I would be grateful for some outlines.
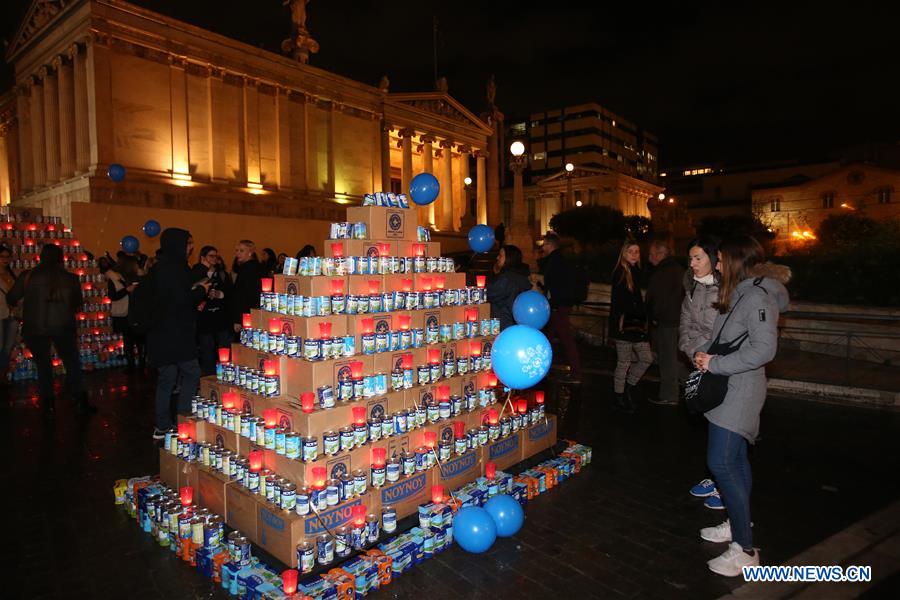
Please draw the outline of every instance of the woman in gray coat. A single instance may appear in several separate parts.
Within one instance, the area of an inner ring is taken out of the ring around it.
[[[764,252],[759,243],[750,236],[737,236],[723,242],[720,247],[717,268],[722,276],[718,303],[719,313],[713,326],[714,338],[738,348],[726,355],[715,355],[703,351],[695,353],[694,360],[696,367],[714,374],[728,376],[728,388],[723,403],[704,414],[709,422],[707,462],[719,488],[729,519],[717,526],[701,529],[701,537],[707,541],[730,542],[728,549],[720,556],[707,562],[712,571],[725,576],[740,576],[743,566],[759,565],[759,556],[752,543],[750,508],[751,472],[747,454],[748,443],[754,443],[759,431],[759,416],[765,400],[767,388],[765,366],[776,355],[779,314],[788,308],[789,296],[784,284],[790,279],[790,269],[764,262]]]

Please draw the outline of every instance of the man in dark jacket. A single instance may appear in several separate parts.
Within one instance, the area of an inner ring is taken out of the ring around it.
[[[677,405],[679,397],[679,380],[683,368],[679,359],[678,344],[681,307],[684,294],[683,279],[685,269],[675,260],[667,243],[661,240],[652,241],[649,251],[649,261],[655,267],[649,278],[645,301],[653,330],[660,373],[660,391],[658,399],[651,399],[650,402],[662,405]]]
[[[198,307],[197,337],[199,349],[199,360],[202,376],[210,375],[215,373],[217,357],[217,348],[229,348],[232,338],[232,329],[226,306],[232,282],[218,260],[218,250],[212,246],[204,246],[200,252],[200,262],[192,268],[192,281],[209,280],[211,286],[207,297]]]
[[[188,263],[188,259],[193,250],[193,239],[188,231],[176,228],[168,228],[162,232],[160,239],[161,258],[150,273],[149,281],[141,282],[153,286],[153,295],[158,317],[147,335],[148,362],[159,369],[156,397],[156,428],[153,435],[154,439],[163,439],[166,430],[172,428],[171,405],[172,396],[180,372],[182,379],[178,402],[178,413],[189,413],[191,400],[199,388],[200,369],[198,364],[196,338],[197,305],[205,298],[210,286],[208,282],[194,284]]]
[[[7,303],[12,307],[23,299],[23,337],[34,358],[37,367],[41,402],[45,414],[51,417],[55,409],[51,347],[52,343],[64,365],[66,372],[66,388],[75,400],[75,409],[77,414],[93,414],[97,409],[88,400],[83,383],[79,352],[76,340],[76,314],[81,308],[83,302],[80,282],[76,275],[65,270],[63,262],[63,253],[60,247],[54,244],[47,244],[42,247],[39,266],[19,277],[7,297]]]
[[[581,374],[580,358],[569,316],[572,307],[575,303],[574,272],[568,260],[560,250],[561,240],[555,233],[547,233],[543,239],[542,251],[543,257],[538,260],[539,268],[544,277],[543,284],[551,309],[550,319],[548,325],[548,337],[557,336],[562,347],[571,370],[571,377],[577,380]]]

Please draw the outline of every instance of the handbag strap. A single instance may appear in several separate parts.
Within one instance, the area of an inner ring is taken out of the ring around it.
[[[715,339],[712,343],[713,346],[719,344],[722,333],[728,321],[731,317],[740,301],[743,299],[743,295],[741,295],[731,308],[726,318],[723,322],[721,327]]]

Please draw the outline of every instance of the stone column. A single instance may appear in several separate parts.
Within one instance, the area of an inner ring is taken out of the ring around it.
[[[452,141],[448,140],[443,140],[440,145],[443,150],[443,174],[446,188],[442,192],[440,197],[441,207],[441,220],[440,218],[441,229],[445,231],[452,230],[456,230],[453,211],[454,193],[452,171]]]
[[[511,222],[507,224],[507,239],[506,243],[513,244],[519,247],[523,255],[523,262],[530,265],[534,258],[534,243],[528,218],[528,208],[524,199],[523,171],[527,165],[527,159],[525,155],[517,157],[512,157],[511,165],[514,173],[514,183],[511,215]]]
[[[60,181],[60,135],[58,85],[57,74],[44,66],[42,75],[44,82],[43,90],[44,96],[44,131],[46,146],[45,150],[46,162],[46,172],[48,184]]]
[[[75,175],[75,124],[74,101],[73,72],[72,63],[62,56],[57,56],[53,63],[57,70],[58,76],[59,134],[60,168],[60,177],[63,181]]]
[[[259,114],[257,82],[245,77],[242,91],[243,97],[242,101],[243,109],[242,151],[244,171],[244,180],[248,183],[260,183],[260,154],[259,131]]]
[[[95,168],[115,162],[115,135],[113,123],[113,114],[112,89],[109,39],[104,33],[92,32],[87,47],[87,87],[90,146],[90,168]]]
[[[391,127],[382,116],[380,123],[380,153],[381,161],[380,165],[381,169],[381,191],[391,191],[391,175],[390,152],[390,135]],[[404,193],[408,193],[408,190],[400,190]]]
[[[433,146],[434,138],[426,135],[420,138],[423,144],[423,171],[434,175],[433,158]],[[427,223],[430,227],[434,228],[436,224],[435,213],[435,202],[433,202],[426,207],[427,217]]]
[[[190,160],[189,153],[187,100],[186,61],[176,57],[170,57],[169,75],[170,83],[170,109],[171,131],[171,169],[173,175],[190,175]]]
[[[291,129],[288,90],[279,86],[275,91],[276,133],[277,137],[276,146],[276,164],[277,183],[280,189],[287,189],[291,187],[291,142],[290,135]]]
[[[458,208],[454,211],[454,228],[457,232],[462,228],[462,224],[468,215],[469,209],[469,189],[464,180],[469,176],[469,155],[472,149],[468,146],[460,146],[458,149],[460,153],[459,156],[459,165],[460,196],[461,200],[456,202]]]
[[[23,84],[16,87],[16,97],[19,139],[18,155],[20,174],[20,192],[27,192],[34,188],[34,177],[30,105],[30,88],[28,84]]]
[[[499,185],[500,169],[500,153],[499,138],[502,127],[502,116],[495,111],[493,123],[494,131],[488,139],[488,148],[486,180],[487,190],[487,224],[493,227],[499,224],[502,219],[500,203]]]
[[[46,155],[46,141],[44,127],[44,93],[42,80],[38,76],[32,80],[30,101],[32,153],[34,178],[34,190],[47,186]]]
[[[484,151],[476,151],[477,166],[476,164],[477,192],[476,194],[477,208],[476,220],[477,224],[487,224],[488,215],[487,208],[486,164],[486,157]]]
[[[89,122],[88,109],[87,75],[86,56],[81,44],[76,43],[69,47],[68,54],[72,64],[74,132],[75,164],[75,173],[78,174],[86,172],[90,163],[90,139],[88,129]]]
[[[402,192],[408,194],[412,177],[412,152],[411,139],[414,132],[412,129],[400,129],[399,134],[401,141],[402,160],[401,171],[401,180]]]

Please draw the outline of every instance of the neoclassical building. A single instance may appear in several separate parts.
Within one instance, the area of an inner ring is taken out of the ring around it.
[[[166,226],[188,227],[200,243],[213,242],[228,249],[237,239],[249,237],[288,253],[325,236],[329,222],[343,219],[342,205],[356,203],[368,192],[406,189],[414,174],[427,170],[439,177],[442,192],[437,202],[420,212],[420,220],[440,231],[449,248],[463,244],[462,225],[476,220],[492,224],[500,221],[499,182],[488,153],[496,145],[493,96],[485,119],[475,115],[444,91],[391,94],[387,78],[374,87],[305,64],[302,60],[266,51],[119,0],[34,0],[5,56],[15,69],[15,88],[0,96],[0,203],[43,207],[45,213],[63,216],[91,250],[114,250],[123,234],[136,234],[150,215]],[[105,175],[110,164],[124,165],[126,178],[116,184]]]

